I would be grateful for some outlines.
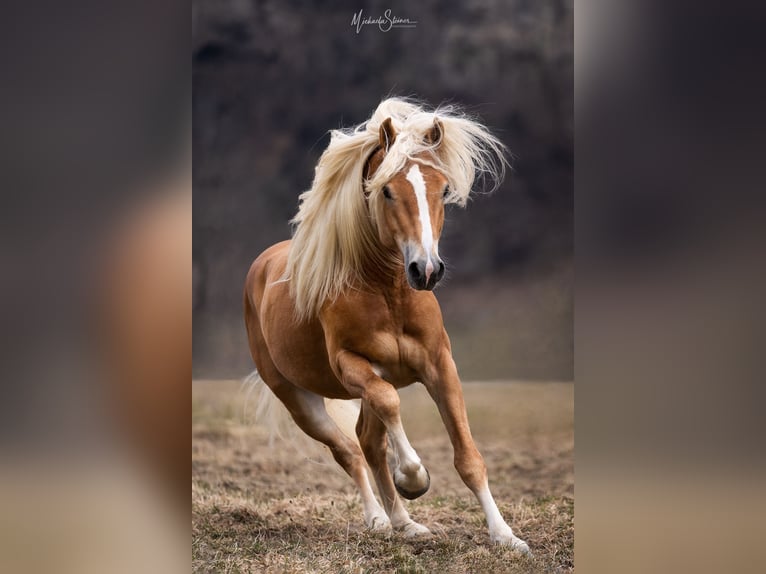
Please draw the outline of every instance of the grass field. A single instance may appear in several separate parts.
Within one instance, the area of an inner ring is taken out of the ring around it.
[[[452,466],[452,450],[435,407],[419,384],[401,391],[403,421],[409,437],[432,476],[430,492],[407,505],[414,519],[428,526],[436,536],[428,540],[408,541],[395,534],[388,537],[364,531],[360,502],[352,482],[332,461],[325,462],[322,456],[298,457],[290,448],[268,447],[268,431],[247,420],[255,405],[247,406],[238,381],[202,381],[193,383],[192,496],[193,567],[195,572],[375,572],[573,572],[574,461],[573,456],[573,385],[565,383],[465,383],[464,390],[473,433],[488,466],[491,487],[500,509],[517,535],[528,542],[534,556],[528,557],[490,543],[482,511]]]

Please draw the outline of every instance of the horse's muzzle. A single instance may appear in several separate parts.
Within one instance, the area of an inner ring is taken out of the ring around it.
[[[407,277],[409,285],[414,289],[419,290],[432,290],[444,275],[445,269],[444,263],[439,259],[430,265],[428,259],[418,259],[410,262],[407,267]]]

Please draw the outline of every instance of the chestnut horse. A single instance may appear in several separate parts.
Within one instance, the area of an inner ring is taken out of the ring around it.
[[[401,426],[399,389],[418,381],[424,384],[438,408],[454,449],[454,466],[485,511],[491,541],[528,552],[528,545],[516,536],[500,514],[489,488],[485,463],[474,443],[468,423],[460,381],[438,303],[432,291],[446,271],[438,250],[446,203],[465,205],[477,175],[486,176],[497,186],[505,172],[504,146],[481,125],[449,107],[430,111],[410,100],[392,98],[382,101],[368,121],[348,131],[335,131],[317,166],[311,189],[301,195],[293,239],[271,246],[254,261],[247,276],[244,295],[244,312],[250,348],[259,376],[306,434],[329,447],[336,461],[355,482],[361,496],[365,523],[372,530],[396,529],[406,536],[430,535],[428,528],[412,520],[397,493],[411,500],[427,492],[431,478]],[[344,433],[326,409],[326,399],[362,399],[355,428],[358,443]],[[379,505],[370,485],[365,460],[371,470],[384,506]]]

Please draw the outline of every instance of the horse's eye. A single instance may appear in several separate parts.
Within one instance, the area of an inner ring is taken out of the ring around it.
[[[442,199],[447,199],[447,198],[449,194],[449,186],[445,186],[442,197],[444,198]]]
[[[390,190],[388,186],[384,186],[382,190],[383,194],[386,199],[392,199],[392,196]]]

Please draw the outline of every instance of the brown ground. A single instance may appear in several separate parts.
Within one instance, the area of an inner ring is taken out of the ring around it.
[[[491,488],[501,510],[516,534],[527,541],[534,555],[530,558],[490,544],[482,512],[452,466],[450,445],[434,405],[420,385],[402,391],[403,421],[411,441],[431,473],[431,490],[420,499],[406,503],[414,519],[428,526],[436,536],[428,541],[407,541],[396,535],[389,537],[364,532],[360,502],[351,481],[334,463],[297,457],[290,448],[268,448],[266,430],[247,422],[244,395],[238,382],[195,382],[193,386],[192,498],[193,564],[197,572],[573,572],[574,463],[573,458],[573,385],[553,383],[470,383],[463,385],[473,432],[488,465]]]

